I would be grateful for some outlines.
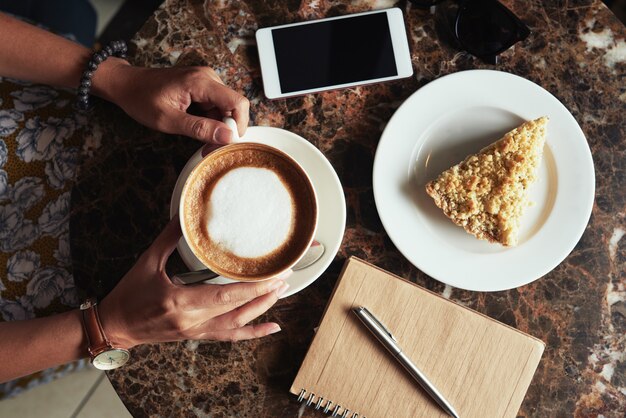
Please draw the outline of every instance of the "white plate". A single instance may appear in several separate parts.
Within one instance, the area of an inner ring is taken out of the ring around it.
[[[312,182],[315,189],[318,201],[318,224],[315,239],[325,245],[325,251],[322,257],[312,265],[302,270],[296,271],[286,280],[291,285],[283,298],[294,294],[311,284],[323,273],[333,260],[342,242],[345,227],[346,215],[345,199],[340,181],[332,166],[319,150],[303,138],[293,133],[277,128],[256,126],[248,128],[242,140],[270,145],[286,153],[299,163],[307,173]],[[202,160],[201,148],[190,159],[181,172],[175,186],[170,206],[170,218],[177,216],[182,189],[184,184],[192,169]],[[187,267],[191,270],[198,270],[206,268],[195,256],[184,239],[180,238],[177,249]],[[209,281],[213,283],[229,283],[234,281],[221,277]]]
[[[593,162],[585,136],[570,112],[552,94],[530,81],[508,73],[486,70],[471,70],[445,76],[424,86],[407,99],[395,113],[383,132],[376,154],[373,172],[373,186],[376,205],[385,229],[396,246],[411,263],[430,276],[454,287],[478,291],[498,291],[522,286],[548,273],[570,253],[582,235],[590,217],[594,197],[595,181]],[[522,220],[519,244],[511,248],[478,240],[450,221],[425,192],[425,184],[446,169],[499,138],[505,133],[524,122],[545,115],[550,118],[547,128],[547,140],[537,182],[529,189],[530,198],[536,204],[527,209]]]

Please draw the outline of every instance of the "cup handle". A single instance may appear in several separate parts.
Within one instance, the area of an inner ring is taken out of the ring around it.
[[[192,271],[178,274],[172,277],[171,280],[173,283],[183,285],[188,285],[206,281],[219,277],[219,275],[207,269],[203,270],[197,271]]]
[[[231,129],[232,133],[233,142],[240,142],[240,138],[238,132],[237,125],[235,121],[232,117],[223,117],[223,122]]]

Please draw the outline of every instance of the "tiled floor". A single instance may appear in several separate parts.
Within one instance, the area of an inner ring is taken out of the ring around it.
[[[98,17],[97,27],[96,32],[98,37],[101,34],[106,26],[116,13],[124,2],[124,0],[90,0],[90,1],[96,10]]]
[[[103,372],[90,367],[89,369],[74,373],[45,385],[40,386],[7,400],[0,401],[0,417],[41,418],[130,418],[131,416],[117,395]]]
[[[86,396],[83,403],[81,403],[80,408],[76,410],[72,418],[107,418],[111,417],[120,418],[131,418],[131,415],[121,401],[114,390],[104,373],[100,373],[98,380],[92,391],[91,396]]]

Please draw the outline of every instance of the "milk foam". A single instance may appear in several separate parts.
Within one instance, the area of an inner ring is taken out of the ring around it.
[[[247,258],[261,257],[277,249],[288,238],[293,222],[293,199],[285,186],[276,173],[266,168],[248,167],[240,167],[231,170],[218,180],[209,198],[209,210],[207,226],[208,233],[212,240],[237,256]]]

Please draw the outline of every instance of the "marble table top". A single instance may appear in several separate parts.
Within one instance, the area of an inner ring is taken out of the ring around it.
[[[131,61],[142,66],[211,65],[226,83],[251,100],[251,124],[285,128],[306,138],[328,157],[343,183],[348,212],[346,233],[340,250],[330,268],[309,288],[277,304],[263,319],[280,322],[283,332],[258,340],[234,343],[199,341],[146,345],[133,348],[130,365],[107,374],[120,397],[133,416],[290,417],[318,417],[319,413],[303,409],[287,391],[305,354],[344,260],[352,254],[547,342],[545,353],[519,412],[519,417],[624,417],[626,411],[626,238],[626,127],[626,29],[599,0],[541,1],[508,0],[504,1],[532,30],[531,36],[502,55],[498,66],[487,65],[447,44],[439,37],[431,14],[404,1],[379,0],[339,1],[335,0],[241,1],[168,0],[155,12],[132,41]],[[450,288],[420,272],[397,251],[384,230],[375,208],[372,190],[372,165],[376,146],[385,125],[399,105],[418,88],[443,75],[472,68],[498,69],[525,77],[544,87],[565,104],[583,129],[592,151],[596,172],[596,197],[591,220],[580,242],[563,263],[541,279],[517,289],[493,293],[477,293]],[[108,292],[167,222],[169,200],[177,174],[198,145],[190,139],[160,134],[141,127],[111,105],[102,103],[92,115],[93,133],[104,145],[83,169],[73,196],[71,231],[76,280],[87,291],[103,295]],[[277,101],[264,99],[254,35],[256,28],[397,5],[404,11],[415,73],[411,79]],[[167,266],[170,273],[186,270],[176,254]]]

